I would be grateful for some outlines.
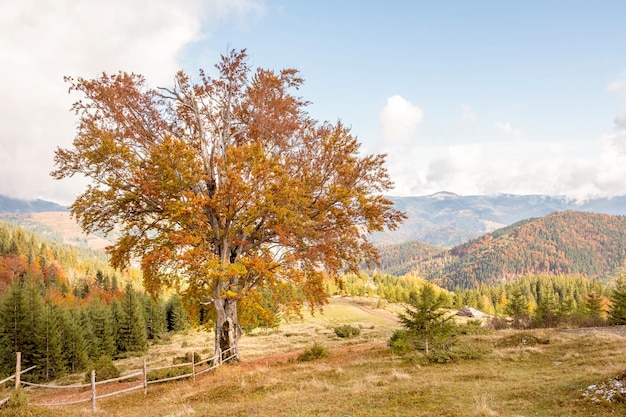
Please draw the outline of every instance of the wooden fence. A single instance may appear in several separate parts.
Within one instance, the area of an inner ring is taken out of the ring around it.
[[[141,389],[147,394],[148,385],[181,379],[191,378],[195,384],[196,376],[211,371],[237,356],[236,348],[231,348],[205,360],[196,362],[193,352],[191,362],[161,367],[147,368],[145,356],[142,369],[117,378],[96,382],[96,375],[95,370],[91,370],[91,382],[87,384],[62,385],[38,384],[20,380],[21,375],[32,370],[35,366],[21,371],[21,353],[17,351],[16,366],[15,374],[1,381],[0,386],[11,380],[15,380],[15,390],[22,385],[41,389],[64,390],[73,390],[78,391],[78,399],[69,401],[49,403],[30,403],[35,406],[49,407],[62,406],[91,402],[92,410],[96,411],[97,400]],[[192,372],[160,379],[148,379],[150,372],[154,372],[190,366]],[[98,388],[109,384],[127,381],[132,382],[137,381],[137,383],[122,389],[98,394]],[[0,399],[0,407],[9,401],[10,397]],[[88,391],[89,395],[82,395]]]

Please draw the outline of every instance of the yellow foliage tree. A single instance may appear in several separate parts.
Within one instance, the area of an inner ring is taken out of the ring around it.
[[[385,155],[360,155],[358,141],[342,123],[321,123],[311,118],[305,110],[307,102],[293,94],[303,82],[296,70],[286,69],[278,72],[248,67],[245,51],[233,51],[221,58],[214,79],[201,72],[197,83],[180,71],[171,88],[150,89],[141,75],[123,73],[103,75],[96,79],[66,78],[71,90],[84,96],[72,106],[80,121],[72,148],[56,149],[54,178],[60,179],[82,174],[92,181],[72,205],[72,213],[86,231],[120,229],[121,237],[108,249],[114,267],[126,268],[132,259],[140,257],[145,288],[156,293],[164,284],[184,287],[186,296],[215,309],[216,351],[236,350],[241,331],[237,313],[238,301],[262,287],[274,291],[289,291],[289,297],[283,297],[292,307],[307,303],[312,309],[327,302],[323,279],[377,259],[377,250],[365,239],[369,232],[396,227],[404,217],[382,194],[393,186],[384,165]]]

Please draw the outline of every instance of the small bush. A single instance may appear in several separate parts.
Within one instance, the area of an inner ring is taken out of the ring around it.
[[[398,355],[403,356],[414,350],[415,348],[411,340],[409,333],[405,330],[396,330],[392,335],[388,341],[388,345],[391,349],[394,354]]]
[[[452,349],[455,355],[459,359],[466,359],[470,360],[479,359],[486,355],[490,354],[493,350],[492,344],[490,342],[477,339],[475,340],[465,340],[454,345]]]
[[[505,336],[496,342],[495,347],[498,348],[521,347],[526,346],[544,345],[550,343],[549,339],[540,338],[530,333],[526,332],[519,332],[509,336]]]
[[[174,357],[172,360],[172,364],[174,365],[187,363],[191,363],[193,359],[195,364],[196,363],[200,362],[202,360],[200,354],[194,351],[192,356],[192,352],[187,352],[185,355],[181,356]]]
[[[334,331],[337,336],[341,338],[349,338],[351,337],[360,335],[360,328],[349,325],[343,325],[334,328]]]
[[[96,376],[96,381],[101,381],[118,378],[120,375],[120,371],[114,364],[110,356],[103,355],[96,362],[93,366],[93,370],[95,370]],[[85,382],[91,382],[91,370],[85,374]]]
[[[301,362],[310,361],[318,359],[325,358],[329,356],[327,349],[319,343],[315,342],[310,348],[305,349],[303,353],[298,356],[297,360]]]
[[[15,408],[24,408],[28,407],[28,398],[26,394],[22,388],[20,388],[12,392],[10,399],[8,403],[9,406]]]
[[[480,335],[492,333],[490,329],[484,326],[480,320],[469,320],[467,323],[457,326],[457,330],[459,334],[470,335]]]

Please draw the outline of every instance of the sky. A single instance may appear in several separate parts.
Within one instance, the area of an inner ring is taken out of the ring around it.
[[[623,0],[477,1],[261,0],[0,0],[0,195],[26,199],[44,199],[68,205],[85,188],[85,180],[52,180],[54,149],[71,147],[77,121],[69,106],[79,97],[70,95],[63,76],[91,78],[105,72],[128,71],[143,74],[151,86],[168,87],[179,69],[197,77],[200,67],[209,71],[229,49],[247,49],[251,66],[271,69],[295,68],[306,81],[299,93],[311,103],[307,111],[319,121],[344,122],[360,140],[362,153],[387,153],[387,168],[395,184],[390,196],[419,196],[444,191],[465,195],[505,193],[559,195],[578,200],[626,194],[626,4]]]

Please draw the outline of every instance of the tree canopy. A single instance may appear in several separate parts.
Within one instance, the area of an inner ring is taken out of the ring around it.
[[[125,73],[103,74],[96,79],[66,78],[72,92],[83,94],[72,108],[80,120],[72,147],[56,149],[54,178],[60,179],[81,174],[92,181],[71,206],[72,213],[86,231],[119,229],[122,237],[108,249],[114,267],[126,268],[133,259],[141,259],[145,288],[156,293],[163,285],[179,286],[199,303],[212,303],[215,309],[216,349],[236,348],[241,333],[237,313],[238,300],[266,288],[278,294],[287,308],[297,308],[307,301],[312,309],[327,302],[323,280],[377,259],[376,249],[365,239],[368,233],[396,227],[404,217],[383,194],[393,186],[384,165],[385,155],[361,155],[357,139],[344,124],[314,121],[306,111],[307,102],[295,94],[303,82],[296,70],[250,69],[245,50],[223,55],[213,78],[201,70],[197,81],[180,71],[169,88],[149,88],[143,76]]]

